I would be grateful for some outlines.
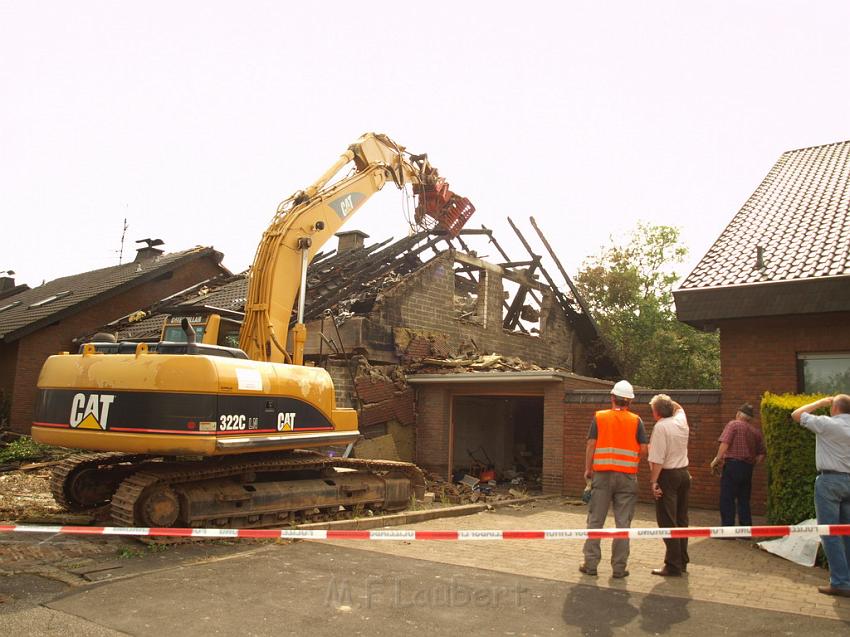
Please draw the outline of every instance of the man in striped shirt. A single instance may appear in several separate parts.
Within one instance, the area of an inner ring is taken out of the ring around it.
[[[735,418],[726,425],[719,439],[720,444],[717,455],[711,464],[712,469],[722,466],[722,474],[720,490],[720,503],[721,525],[734,527],[737,507],[739,524],[743,526],[752,526],[750,503],[752,480],[754,466],[766,458],[766,449],[762,431],[751,422],[754,416],[754,410],[751,404],[745,403],[738,410]]]

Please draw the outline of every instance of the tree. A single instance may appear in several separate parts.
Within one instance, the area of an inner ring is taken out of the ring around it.
[[[676,320],[672,290],[679,277],[674,268],[683,262],[688,249],[679,243],[679,228],[639,223],[625,245],[617,244],[612,237],[610,246],[603,248],[600,254],[586,260],[576,278],[576,282],[597,322],[610,354],[619,365],[625,377],[635,384],[657,388],[718,388],[720,376],[718,334],[699,331]]]

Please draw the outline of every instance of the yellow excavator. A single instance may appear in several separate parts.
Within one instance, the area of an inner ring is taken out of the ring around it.
[[[356,410],[336,407],[332,380],[325,369],[303,365],[306,334],[304,319],[307,265],[319,249],[376,192],[390,181],[403,190],[409,185],[416,200],[416,224],[456,236],[475,209],[469,201],[453,193],[424,155],[412,155],[385,135],[368,133],[360,137],[318,181],[282,202],[264,233],[248,276],[249,287],[238,349],[202,342],[188,318],[182,321],[183,338],[155,343],[85,343],[80,353],[50,356],[41,370],[32,436],[41,443],[82,450],[56,467],[50,484],[56,501],[73,511],[109,504],[112,521],[119,526],[257,528],[349,517],[362,511],[401,510],[425,487],[422,473],[415,465],[401,462],[359,459],[320,453],[314,448],[354,443],[359,436]],[[337,175],[351,164],[350,172],[339,179]],[[290,329],[297,297],[295,326]]]

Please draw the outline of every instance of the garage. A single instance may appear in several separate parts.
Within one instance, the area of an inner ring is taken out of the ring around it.
[[[543,464],[543,396],[491,396],[460,395],[453,398],[452,475],[455,481],[459,481],[465,475],[471,475],[484,483],[495,482],[501,484],[508,483],[539,491]]]

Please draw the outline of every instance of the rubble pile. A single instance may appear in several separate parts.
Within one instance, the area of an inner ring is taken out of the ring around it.
[[[425,357],[415,364],[416,370],[422,373],[462,373],[472,371],[540,371],[544,368],[516,357],[504,356],[496,354],[483,355],[473,354],[459,357],[443,358]]]
[[[501,484],[497,484],[495,480],[484,482],[470,475],[466,475],[459,481],[452,483],[447,481],[442,477],[432,472],[426,472],[426,502],[432,501],[446,505],[471,504],[480,502],[486,503],[510,500],[526,497],[527,492],[519,486],[515,488]]]
[[[359,404],[359,428],[364,437],[356,445],[354,451],[356,457],[414,462],[414,440],[415,410],[413,389],[406,384],[404,368],[396,365],[373,366],[363,357],[359,357],[354,383],[356,394]]]
[[[401,328],[396,328],[393,335],[396,353],[402,363],[403,371],[409,373],[431,373],[446,374],[482,371],[542,371],[544,368],[514,356],[505,356],[494,353],[490,354],[482,354],[474,341],[467,339],[454,349],[449,344],[449,337],[445,334]],[[400,380],[393,379],[404,384],[403,374]]]

